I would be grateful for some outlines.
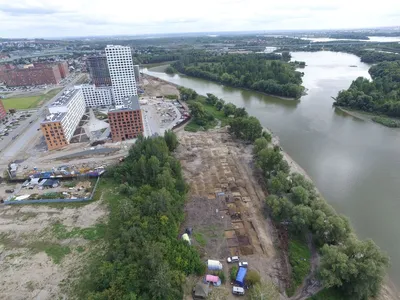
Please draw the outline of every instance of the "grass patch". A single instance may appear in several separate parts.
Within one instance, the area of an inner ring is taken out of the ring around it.
[[[93,241],[98,240],[104,238],[105,234],[106,228],[105,224],[97,224],[96,226],[87,228],[81,228],[75,227],[70,230],[67,229],[66,226],[60,223],[56,223],[55,225],[54,223],[52,230],[56,238],[60,240],[77,237],[80,237],[90,241]]]
[[[193,233],[193,235],[194,238],[197,242],[198,243],[202,246],[204,247],[207,243],[207,242],[203,234],[198,232]]]
[[[52,259],[55,264],[59,264],[61,262],[65,255],[69,254],[71,251],[69,247],[67,246],[56,245],[53,245],[49,246],[44,250],[47,255]]]
[[[49,91],[45,94],[36,96],[22,97],[14,97],[3,99],[2,100],[3,103],[6,110],[13,108],[14,109],[28,109],[35,108],[52,98],[59,93],[62,89],[63,88],[58,88]]]
[[[321,291],[315,295],[308,299],[311,300],[340,300],[345,299],[343,295],[337,290],[333,288],[329,288],[331,289],[325,289]]]
[[[61,246],[61,245],[43,241],[37,241],[28,246],[35,252],[44,252],[52,259],[55,264],[59,264],[65,256],[71,253],[71,249],[67,246]]]
[[[309,274],[311,267],[310,261],[311,255],[308,247],[306,243],[297,239],[291,239],[289,242],[289,261],[292,268],[292,277],[291,286],[286,292],[289,297],[293,295],[298,287],[301,285],[305,277]]]

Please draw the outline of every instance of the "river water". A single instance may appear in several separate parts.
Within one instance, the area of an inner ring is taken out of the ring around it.
[[[212,93],[228,102],[232,102],[239,107],[245,107],[249,114],[258,118],[264,126],[270,129],[278,136],[284,149],[310,176],[323,196],[337,211],[347,215],[360,238],[371,238],[390,255],[392,266],[389,272],[393,281],[400,287],[400,231],[397,227],[400,208],[400,131],[351,117],[332,107],[333,99],[339,90],[348,88],[351,82],[359,76],[369,77],[368,73],[369,65],[362,63],[358,57],[350,54],[330,52],[298,52],[292,54],[292,60],[305,61],[307,65],[304,70],[303,84],[308,90],[308,95],[302,97],[300,101],[283,100],[253,92],[224,86],[204,80],[178,75],[168,75],[155,68],[143,71],[149,74],[195,90],[200,94]]]

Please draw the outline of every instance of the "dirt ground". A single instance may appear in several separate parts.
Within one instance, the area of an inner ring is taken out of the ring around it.
[[[81,263],[92,244],[87,240],[81,237],[76,237],[60,240],[55,237],[52,230],[55,223],[62,223],[68,231],[74,228],[82,229],[92,227],[106,216],[106,211],[99,201],[87,205],[75,208],[66,207],[61,209],[42,205],[28,206],[0,206],[0,297],[5,300],[34,299],[65,299],[62,289],[62,283],[75,272],[81,268]],[[59,263],[55,263],[47,253],[51,247],[68,248],[71,252],[65,255]]]
[[[226,288],[230,291],[224,299],[236,299],[230,292],[231,288],[228,269],[232,266],[225,263],[228,255],[239,255],[241,261],[249,261],[249,268],[258,271],[262,278],[271,280],[280,287],[280,261],[274,247],[275,231],[270,221],[263,216],[262,203],[265,198],[265,194],[253,174],[251,147],[233,141],[224,128],[216,131],[192,133],[180,131],[178,136],[180,144],[176,152],[181,162],[185,177],[190,185],[190,199],[185,207],[186,217],[184,227],[193,227],[192,243],[200,249],[205,260],[214,259],[224,262],[224,269],[227,280]]]
[[[151,97],[163,96],[168,95],[179,95],[179,93],[178,88],[171,84],[167,84],[160,80],[154,77],[143,74],[142,81],[143,79],[144,96]]]

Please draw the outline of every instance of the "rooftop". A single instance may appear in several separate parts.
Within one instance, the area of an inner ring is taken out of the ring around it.
[[[128,111],[133,110],[140,110],[140,108],[139,99],[137,95],[133,95],[135,96],[126,97],[123,101],[123,105],[116,105],[115,108],[109,111],[110,112]]]
[[[40,123],[48,123],[61,121],[67,113],[63,112],[60,113],[50,114],[46,116],[46,118]]]
[[[71,89],[64,91],[62,95],[54,101],[51,105],[52,107],[63,106],[67,104],[76,93],[78,93],[79,90],[75,89]]]

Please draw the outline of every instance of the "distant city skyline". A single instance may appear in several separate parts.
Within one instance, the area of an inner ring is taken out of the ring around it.
[[[150,3],[134,1],[115,0],[111,2],[103,0],[77,0],[61,1],[39,0],[15,0],[11,2],[6,0],[0,0],[0,37],[7,38],[30,38],[129,35],[195,32],[242,31],[287,30],[315,30],[361,28],[400,26],[400,2],[393,0],[383,0],[375,5],[363,5],[357,1],[333,0],[327,0],[322,2],[318,0],[305,0],[300,2],[293,0],[272,1],[250,0],[206,0],[195,2],[189,2],[181,0],[172,0],[168,1],[154,0]]]

